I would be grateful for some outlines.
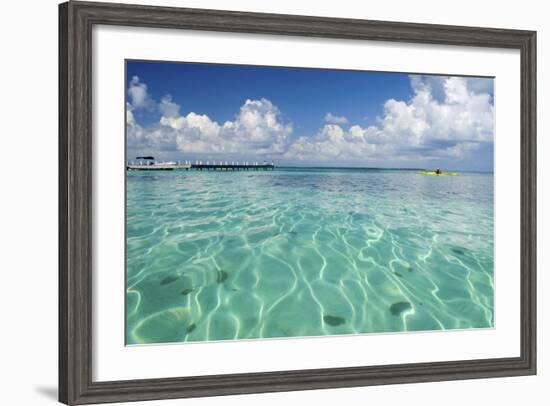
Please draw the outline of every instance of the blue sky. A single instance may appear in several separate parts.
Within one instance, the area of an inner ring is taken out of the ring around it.
[[[153,155],[159,159],[272,160],[281,165],[411,167],[483,170],[492,170],[493,138],[493,79],[413,75],[394,73],[225,65],[127,61],[127,155],[130,160],[136,155]]]

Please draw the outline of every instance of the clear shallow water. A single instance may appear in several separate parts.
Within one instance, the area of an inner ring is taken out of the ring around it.
[[[493,174],[463,173],[456,177],[420,176],[413,171],[391,170],[282,169],[273,171],[232,173],[188,171],[149,172],[127,172],[127,212],[126,335],[128,344],[263,338],[493,327]]]

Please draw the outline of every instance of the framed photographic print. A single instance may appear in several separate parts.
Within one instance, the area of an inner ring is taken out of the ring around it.
[[[536,32],[526,31],[98,3],[72,2],[60,4],[59,109],[60,402],[71,404],[142,400],[536,374],[535,288],[536,204]]]

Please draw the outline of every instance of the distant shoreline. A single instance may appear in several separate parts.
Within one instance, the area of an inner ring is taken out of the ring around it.
[[[321,166],[297,166],[275,165],[275,169],[309,169],[318,170],[322,169],[329,170],[367,170],[390,171],[420,171],[435,170],[428,168],[395,168],[373,167],[345,167],[329,166],[325,167]],[[449,168],[451,169],[444,169],[443,171],[444,173],[451,172],[474,173],[494,174],[494,171],[468,170]]]

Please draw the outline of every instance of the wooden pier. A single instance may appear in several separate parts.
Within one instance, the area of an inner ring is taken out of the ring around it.
[[[176,164],[169,163],[163,164],[164,163],[146,164],[139,164],[127,163],[127,170],[188,170],[191,168],[191,164],[180,164],[176,163]]]
[[[209,171],[233,171],[266,170],[274,170],[275,167],[274,164],[259,164],[255,165],[245,164],[192,164],[191,169],[202,171],[204,170]]]
[[[271,164],[265,163],[261,164],[257,163],[250,164],[246,163],[204,163],[200,162],[195,164],[189,163],[153,163],[149,162],[149,163],[142,162],[137,164],[133,162],[128,162],[126,166],[127,170],[186,170],[209,171],[261,171],[274,170],[275,166],[272,162]]]

